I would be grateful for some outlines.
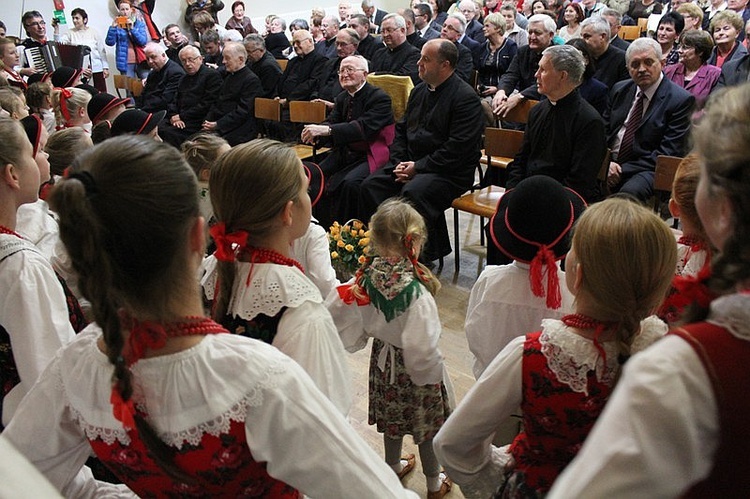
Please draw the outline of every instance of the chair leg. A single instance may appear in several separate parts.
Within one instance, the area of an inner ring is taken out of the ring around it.
[[[459,229],[459,211],[454,208],[454,261],[455,271],[457,275],[459,273],[460,265],[460,252]]]
[[[480,217],[480,228],[479,226],[480,234],[480,242],[481,246],[485,246],[485,242],[484,223],[484,217]]]

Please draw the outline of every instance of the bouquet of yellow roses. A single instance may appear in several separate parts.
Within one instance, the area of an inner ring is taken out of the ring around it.
[[[369,241],[370,233],[367,229],[366,225],[359,220],[353,219],[342,225],[335,221],[329,230],[329,245],[332,263],[340,280],[348,280],[365,260],[366,256],[370,254]]]

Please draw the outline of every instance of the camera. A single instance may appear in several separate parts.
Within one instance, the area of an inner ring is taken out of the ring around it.
[[[483,84],[479,84],[478,87],[477,87],[480,94],[485,92],[487,90],[487,86]]]

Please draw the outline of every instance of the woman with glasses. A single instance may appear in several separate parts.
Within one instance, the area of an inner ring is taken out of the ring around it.
[[[709,34],[703,31],[692,30],[683,33],[678,50],[679,62],[666,66],[664,71],[666,78],[677,84],[696,97],[696,109],[701,109],[705,103],[708,96],[716,85],[722,69],[708,63],[713,47],[713,43]]]

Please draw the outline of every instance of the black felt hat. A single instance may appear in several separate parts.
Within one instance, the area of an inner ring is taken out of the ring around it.
[[[73,83],[81,74],[82,70],[66,66],[61,66],[52,73],[50,79],[54,87],[61,87],[59,88],[71,87]]]
[[[164,118],[166,114],[164,110],[153,113],[148,113],[138,109],[128,109],[122,113],[114,120],[111,130],[111,136],[116,136],[128,134],[141,135],[145,135],[151,132]]]
[[[127,105],[131,99],[127,98],[120,98],[108,93],[100,93],[93,96],[87,106],[88,114],[93,124],[97,124],[107,112],[120,105]]]
[[[303,165],[309,184],[309,190],[308,190],[311,201],[311,206],[314,207],[323,195],[325,184],[325,177],[323,171],[317,163],[305,161]]]
[[[30,114],[30,115],[21,119],[20,121],[33,148],[33,156],[36,156],[39,149],[41,135],[44,126],[39,116],[35,114]]]
[[[563,258],[570,248],[569,233],[575,221],[586,207],[585,201],[573,190],[565,187],[557,181],[544,175],[536,175],[523,180],[513,189],[507,191],[500,199],[497,209],[490,222],[491,239],[498,249],[511,258],[529,264],[537,254],[542,245],[549,248],[555,254],[555,261]]]

